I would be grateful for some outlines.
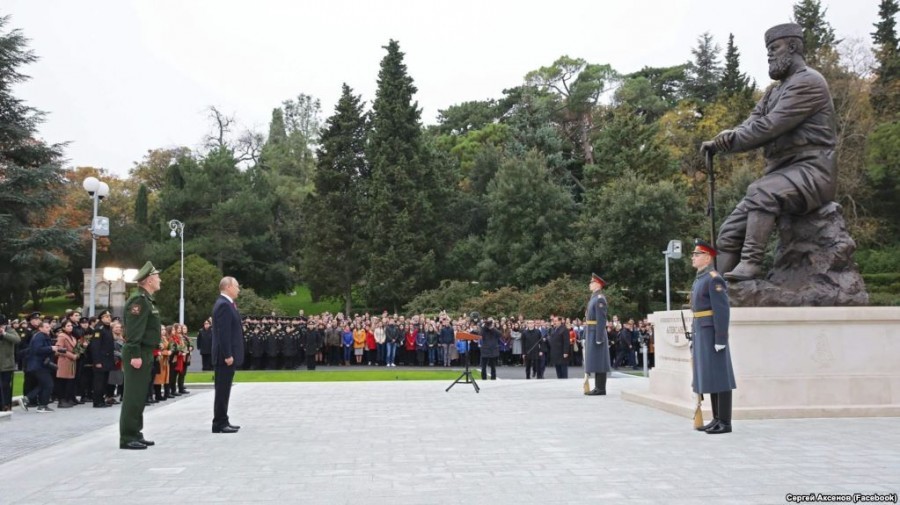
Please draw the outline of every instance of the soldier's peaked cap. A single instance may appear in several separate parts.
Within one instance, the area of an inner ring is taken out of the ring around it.
[[[159,274],[161,272],[155,268],[149,260],[139,271],[135,279],[136,282],[140,282],[144,280],[148,277],[155,274]]]
[[[595,273],[592,273],[591,280],[591,282],[598,283],[602,286],[600,287],[604,287],[608,284],[605,280]]]
[[[718,253],[712,245],[705,241],[700,239],[695,239],[694,242],[695,247],[695,251],[698,251],[707,253],[714,257]]]

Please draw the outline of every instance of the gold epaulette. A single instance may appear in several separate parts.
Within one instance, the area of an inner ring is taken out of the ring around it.
[[[712,278],[714,278],[718,276],[718,274],[717,272],[713,270],[714,271],[710,271],[709,274]]]

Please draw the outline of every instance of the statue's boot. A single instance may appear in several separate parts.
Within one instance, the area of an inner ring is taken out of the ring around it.
[[[737,252],[727,252],[719,251],[716,257],[716,270],[721,273],[727,273],[732,271],[737,265],[740,259],[740,254]]]
[[[762,277],[763,273],[761,265],[768,239],[775,227],[775,215],[759,211],[754,211],[749,213],[747,220],[747,227],[740,262],[733,270],[723,276],[731,281],[743,281]]]

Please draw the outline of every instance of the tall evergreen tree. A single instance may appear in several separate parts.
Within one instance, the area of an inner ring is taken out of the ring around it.
[[[372,172],[366,200],[370,233],[368,270],[366,277],[366,293],[370,306],[385,308],[399,307],[420,291],[435,285],[440,216],[446,191],[445,174],[438,173],[430,164],[423,147],[419,108],[413,97],[416,89],[404,63],[404,56],[397,41],[390,40],[380,67],[376,97],[373,106],[372,124],[367,153]]]
[[[898,54],[898,41],[895,18],[900,8],[900,0],[881,0],[879,7],[879,22],[874,24],[876,31],[872,34],[877,64],[875,71],[876,77],[871,93],[871,102],[877,114],[883,117],[894,118],[900,110],[900,54]]]
[[[13,315],[20,310],[31,293],[53,281],[46,273],[53,271],[62,272],[63,252],[77,244],[75,231],[63,224],[62,219],[50,218],[51,210],[64,198],[64,174],[62,168],[62,145],[49,145],[37,138],[37,126],[42,122],[43,114],[12,94],[15,85],[27,79],[19,68],[38,59],[27,47],[27,40],[19,29],[6,30],[10,17],[0,17],[0,231],[0,312]]]
[[[362,280],[365,269],[366,226],[363,200],[368,168],[365,153],[367,122],[360,96],[354,95],[348,84],[343,84],[341,97],[335,107],[335,112],[326,122],[317,153],[317,165],[314,180],[315,191],[304,203],[305,230],[309,240],[304,241],[302,256],[302,278],[308,284],[315,299],[325,296],[343,297],[346,313],[350,313],[353,289]]]
[[[148,223],[148,191],[146,185],[140,184],[135,200],[135,222],[139,225],[146,226]]]
[[[810,66],[817,68],[828,53],[834,50],[840,41],[836,39],[834,31],[829,22],[824,19],[828,9],[822,9],[820,0],[801,0],[793,6],[793,20],[803,28],[804,36],[805,59]]]
[[[267,140],[267,143],[274,146],[283,144],[287,139],[287,133],[285,125],[284,116],[281,108],[275,108],[272,113],[272,117],[270,122],[269,133]]]
[[[750,78],[744,73],[740,72],[740,54],[734,42],[734,36],[730,32],[725,55],[725,65],[720,82],[720,91],[725,96],[751,96],[755,86],[750,86]]]
[[[719,57],[720,47],[714,43],[712,35],[706,31],[698,37],[696,47],[691,50],[695,60],[688,64],[685,92],[686,97],[692,98],[702,104],[712,102],[718,94],[722,72]]]
[[[678,233],[688,228],[690,217],[684,188],[670,181],[649,182],[645,177],[630,173],[600,188],[592,188],[587,192],[582,214],[576,225],[577,235],[574,251],[582,270],[602,272],[609,279],[615,279],[616,284],[628,288],[628,298],[638,304],[640,313],[649,313],[652,290],[661,290],[665,281],[661,271],[647,266],[659,264],[659,251],[664,249],[669,239],[679,238]]]
[[[567,271],[569,266],[569,228],[574,219],[574,203],[570,192],[552,180],[544,159],[535,151],[531,151],[523,158],[510,158],[505,161],[489,185],[487,197],[490,214],[487,233],[484,242],[484,258],[477,267],[483,280],[495,286],[511,285],[524,287],[548,281]]]
[[[647,122],[642,114],[637,113],[627,106],[621,106],[604,117],[598,136],[594,143],[594,149],[597,154],[597,164],[586,167],[584,181],[588,191],[600,188],[612,181],[620,178],[631,172],[637,173],[652,181],[671,179],[676,175],[676,167],[669,158],[663,138],[659,134],[659,124]]]
[[[282,107],[274,109],[269,127],[269,135],[262,149],[259,164],[260,176],[265,178],[265,183],[272,191],[267,197],[271,203],[276,239],[273,245],[279,248],[281,258],[294,270],[300,269],[301,260],[303,217],[302,205],[314,186],[312,179],[315,168],[311,137],[318,137],[317,103],[307,95],[301,94],[297,101],[285,101]],[[312,103],[316,105],[310,109]]]

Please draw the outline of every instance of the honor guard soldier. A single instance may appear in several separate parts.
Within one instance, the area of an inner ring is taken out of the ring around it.
[[[138,289],[125,304],[125,315],[124,322],[126,339],[122,349],[122,357],[125,387],[120,416],[120,449],[144,449],[155,444],[143,436],[143,412],[153,364],[153,351],[160,345],[161,327],[161,318],[152,295],[160,289],[159,271],[148,261],[139,271],[135,279],[138,284]]]
[[[693,284],[691,297],[693,342],[692,347],[693,389],[696,394],[710,394],[713,415],[713,420],[706,425],[696,429],[711,434],[731,433],[732,429],[732,391],[736,386],[728,344],[728,334],[730,311],[726,282],[714,268],[715,249],[705,241],[695,239],[695,248],[692,254],[692,265],[698,272]]]
[[[279,333],[280,326],[273,320],[269,328],[266,343],[266,370],[272,370],[279,369],[279,362],[281,351],[281,346],[282,340]]]
[[[291,370],[296,369],[296,357],[299,352],[299,342],[298,333],[291,322],[288,324],[284,331],[283,353],[284,355],[284,368]]]
[[[607,374],[611,369],[610,356],[606,323],[608,304],[602,289],[606,286],[606,281],[596,274],[592,274],[589,286],[591,297],[587,305],[585,316],[584,369],[585,374],[595,374],[595,384],[594,388],[584,393],[585,395],[596,396],[606,395]]]

